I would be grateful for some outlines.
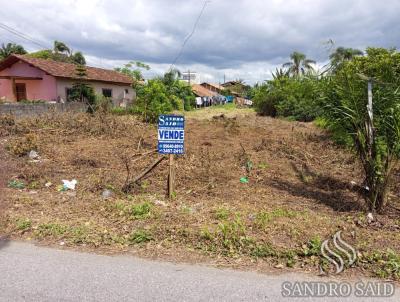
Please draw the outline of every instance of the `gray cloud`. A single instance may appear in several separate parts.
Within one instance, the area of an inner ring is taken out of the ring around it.
[[[400,9],[400,0],[387,0],[383,3],[371,0],[348,1],[340,0],[331,1],[259,0],[248,1],[242,0],[213,0],[207,6],[194,35],[187,44],[177,64],[179,68],[196,68],[212,80],[219,80],[225,72],[230,77],[241,77],[251,82],[257,81],[268,75],[269,70],[287,61],[290,53],[294,50],[304,52],[308,56],[321,62],[326,61],[328,55],[324,42],[331,38],[339,45],[364,49],[368,46],[397,47],[400,42],[400,24],[397,20]],[[90,62],[100,65],[108,66],[132,59],[150,63],[156,73],[169,66],[179,51],[183,41],[190,31],[203,4],[201,0],[172,1],[150,0],[144,1],[108,0],[69,0],[61,1],[15,0],[4,5],[0,13],[1,22],[19,30],[49,46],[56,39],[64,41],[76,50],[80,50],[89,56]],[[28,49],[35,50],[36,46],[0,29],[0,42],[12,40],[24,44]]]

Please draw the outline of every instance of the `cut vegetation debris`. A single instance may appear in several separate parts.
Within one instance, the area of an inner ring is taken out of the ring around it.
[[[294,122],[257,116],[249,110],[231,110],[222,112],[215,108],[202,117],[201,110],[187,114],[185,155],[177,157],[176,190],[173,200],[166,202],[167,161],[159,161],[159,155],[155,152],[157,137],[155,127],[141,122],[133,116],[71,114],[46,116],[1,123],[0,154],[7,178],[1,181],[0,207],[1,211],[0,234],[8,234],[15,239],[31,239],[59,246],[117,252],[130,251],[143,256],[188,261],[204,261],[228,266],[269,270],[275,267],[319,272],[319,265],[328,266],[320,257],[320,243],[341,229],[346,241],[357,249],[359,256],[356,268],[348,268],[347,273],[361,272],[386,278],[399,279],[400,231],[399,207],[400,175],[398,169],[391,190],[391,206],[382,214],[374,214],[374,220],[368,223],[364,203],[358,192],[363,180],[361,168],[351,153],[333,143],[326,132],[309,123]],[[57,192],[56,184],[76,177],[80,183],[75,189],[76,195]],[[32,150],[40,152],[41,161],[31,162],[25,155]]]

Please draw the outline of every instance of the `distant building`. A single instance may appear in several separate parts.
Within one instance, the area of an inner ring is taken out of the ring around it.
[[[210,97],[217,96],[217,93],[210,90],[201,85],[197,84],[193,84],[192,86],[192,90],[195,95],[199,97]]]
[[[226,89],[229,90],[233,95],[238,96],[242,94],[249,86],[241,82],[237,81],[228,81],[221,85]]]
[[[182,72],[181,80],[188,83],[193,84],[199,84],[199,78],[196,72],[190,71],[185,71],[187,72]]]
[[[202,85],[200,86],[202,86],[211,91],[216,92],[216,93],[221,94],[222,92],[225,88],[221,85],[213,83],[210,83],[204,82],[200,84]]]
[[[0,62],[0,98],[7,101],[14,102],[25,100],[64,101],[69,101],[69,96],[74,83],[78,78],[76,74],[76,64],[60,62],[48,59],[43,59],[33,58],[26,55],[13,55]],[[132,79],[128,76],[120,73],[116,71],[86,66],[87,77],[83,81],[93,87],[96,93],[112,99],[114,105],[123,106],[134,101],[136,97],[135,91],[132,87]]]

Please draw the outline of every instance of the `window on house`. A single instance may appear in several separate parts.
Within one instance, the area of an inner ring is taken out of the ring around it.
[[[129,90],[127,89],[125,89],[125,94],[129,94]]]
[[[73,89],[69,87],[65,88],[66,101],[73,101],[71,97],[72,97]]]
[[[113,97],[112,96],[112,89],[107,89],[103,88],[102,91],[103,96],[109,98]]]

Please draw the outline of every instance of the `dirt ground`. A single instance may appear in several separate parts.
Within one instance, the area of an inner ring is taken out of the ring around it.
[[[321,260],[319,249],[321,242],[341,230],[345,240],[358,250],[357,266],[348,270],[347,274],[364,274],[397,279],[400,275],[400,219],[399,172],[397,172],[390,194],[391,207],[368,223],[363,200],[358,192],[363,182],[360,167],[352,153],[333,143],[325,131],[317,128],[311,123],[301,123],[256,116],[250,109],[208,109],[187,113],[185,156],[176,156],[176,190],[173,201],[166,198],[168,161],[164,160],[144,178],[132,184],[133,179],[160,157],[155,151],[157,143],[156,127],[144,124],[132,116],[97,115],[92,117],[84,114],[59,116],[51,115],[35,119],[18,120],[2,117],[0,136],[0,157],[1,161],[0,186],[1,215],[0,234],[6,234],[15,239],[34,240],[42,243],[106,253],[132,253],[146,257],[168,259],[174,261],[199,262],[264,271],[271,270],[293,269],[318,273],[320,265],[330,266]],[[76,191],[59,191],[63,179],[78,179]],[[25,155],[32,147],[39,152],[40,159],[32,160]],[[111,191],[111,198],[102,196],[105,190]],[[14,180],[24,186],[7,185]]]

